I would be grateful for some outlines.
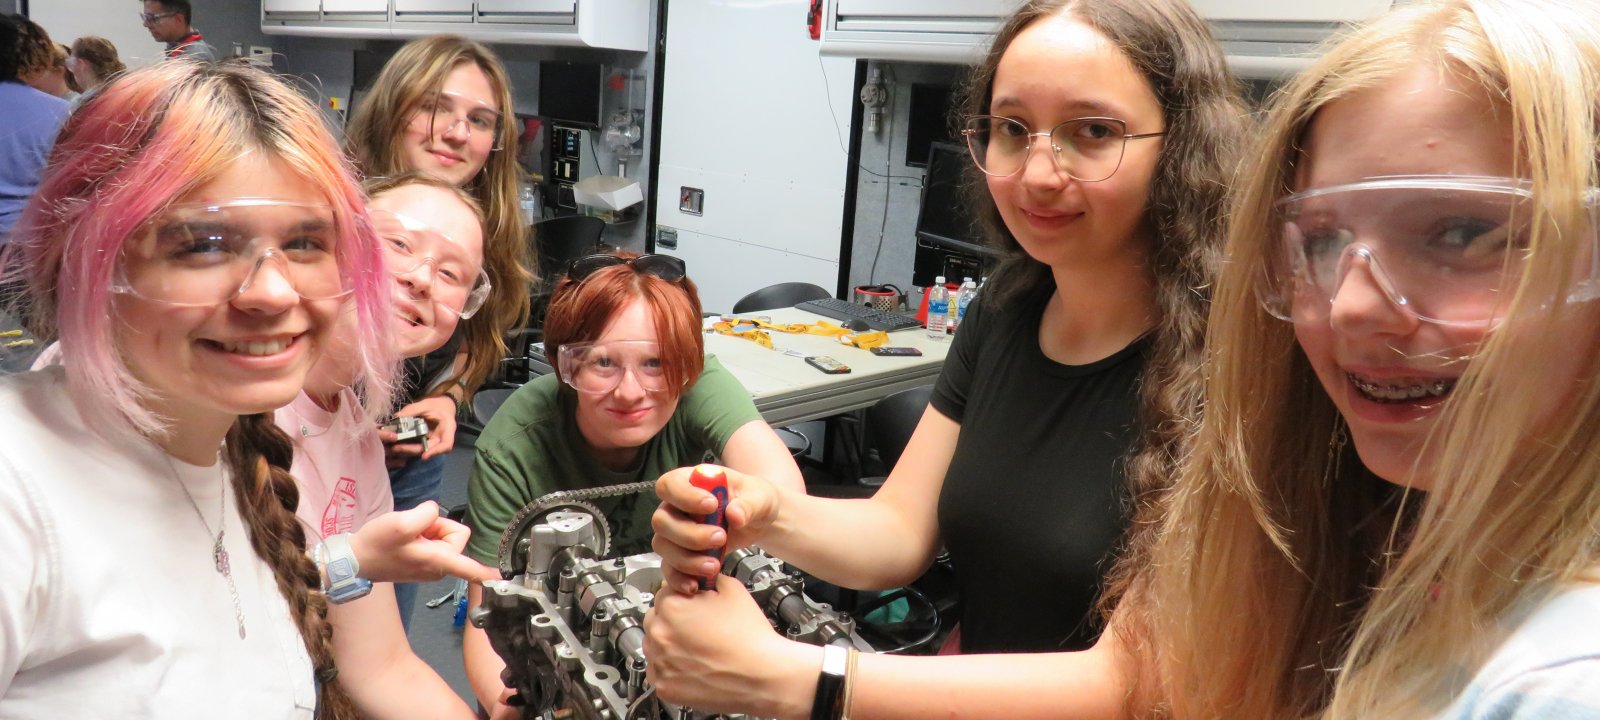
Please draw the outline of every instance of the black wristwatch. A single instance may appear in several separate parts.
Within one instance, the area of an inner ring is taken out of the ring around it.
[[[818,679],[810,720],[841,720],[844,710],[844,689],[849,657],[849,649],[844,646],[831,644],[824,646],[823,664]]]

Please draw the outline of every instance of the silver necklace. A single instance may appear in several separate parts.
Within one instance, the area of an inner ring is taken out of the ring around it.
[[[220,489],[219,514],[219,525],[214,534],[194,498],[183,482],[170,455],[164,454],[172,475],[197,515],[208,536],[213,538],[212,555],[216,571],[223,576],[227,584],[235,613],[239,638],[245,640],[246,634],[239,593],[231,574],[230,557],[224,545],[227,491],[225,478]],[[222,460],[220,451],[218,457],[219,468]]]

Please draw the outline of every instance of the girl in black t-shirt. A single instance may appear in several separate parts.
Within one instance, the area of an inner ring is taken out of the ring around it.
[[[1198,406],[1198,367],[1212,261],[1221,236],[1225,197],[1246,113],[1207,25],[1182,0],[1070,2],[1029,1],[1001,27],[987,57],[970,78],[961,126],[972,154],[976,207],[1005,256],[958,336],[929,407],[883,489],[869,500],[827,500],[776,490],[763,480],[736,475],[733,537],[710,537],[685,514],[703,511],[683,472],[662,477],[658,494],[679,506],[658,511],[656,548],[669,566],[668,587],[692,594],[695,577],[718,570],[698,549],[719,543],[755,544],[831,583],[854,588],[888,588],[911,582],[927,568],[942,545],[949,548],[963,597],[962,651],[1031,652],[1085,648],[1097,637],[1095,601],[1135,504],[1152,498],[1169,476]],[[763,680],[788,677],[776,657],[814,661],[814,649],[787,643],[754,621],[759,614],[726,582],[717,598],[659,605],[652,621],[652,672],[662,696],[700,708],[785,717],[815,684],[815,663],[780,693]],[[1050,664],[997,659],[963,666],[981,674],[1039,673],[1042,685],[1062,682],[1044,671]],[[718,672],[693,679],[674,671],[680,661],[750,669],[735,681]],[[940,714],[952,699],[927,696],[927,714]],[[714,631],[703,624],[712,604],[719,617]]]

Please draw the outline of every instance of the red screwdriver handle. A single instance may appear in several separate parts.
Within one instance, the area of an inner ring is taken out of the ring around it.
[[[701,522],[723,528],[725,539],[728,534],[728,524],[726,512],[730,497],[725,474],[722,468],[712,465],[703,464],[695,467],[691,475],[690,481],[694,486],[709,492],[717,499],[717,506],[714,511],[703,516]],[[698,578],[700,590],[715,590],[714,578],[702,576]],[[724,546],[708,550],[705,553],[721,562],[727,548]]]

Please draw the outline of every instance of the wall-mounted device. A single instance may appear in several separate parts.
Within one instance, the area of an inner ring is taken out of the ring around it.
[[[583,131],[575,127],[555,125],[550,133],[551,143],[549,155],[551,160],[548,176],[553,184],[554,205],[558,208],[575,211],[576,205],[573,186],[579,180],[582,159],[583,139]]]

